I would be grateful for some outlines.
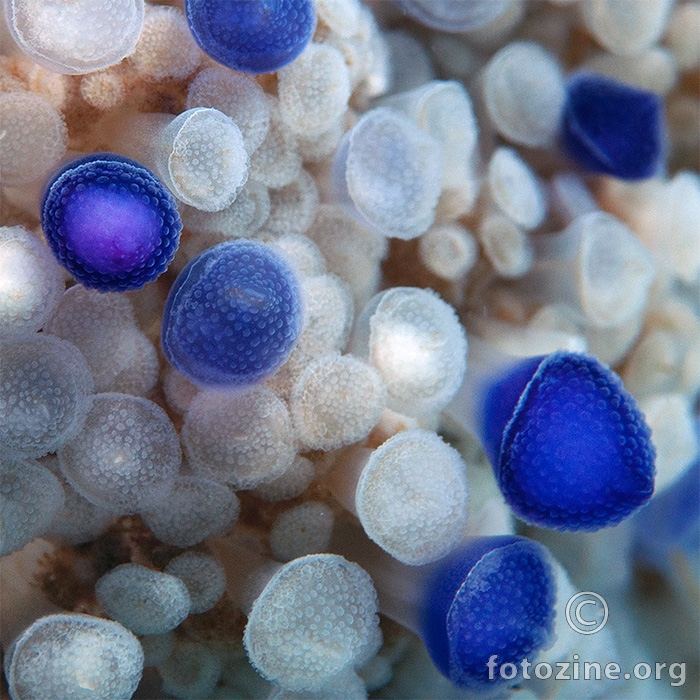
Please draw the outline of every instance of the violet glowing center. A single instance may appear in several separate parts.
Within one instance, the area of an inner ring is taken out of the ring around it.
[[[122,192],[113,192],[106,190],[93,190],[74,195],[65,207],[65,228],[67,245],[84,261],[102,272],[117,273],[130,270],[144,263],[154,252],[160,239],[161,224],[160,219],[150,206]]]

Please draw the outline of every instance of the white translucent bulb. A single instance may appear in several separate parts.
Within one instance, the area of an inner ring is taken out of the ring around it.
[[[495,21],[508,10],[511,0],[473,0],[468,3],[452,0],[400,0],[399,4],[408,8],[412,16],[428,26],[434,28],[449,32],[464,32],[486,26]]]
[[[149,80],[160,81],[167,79],[180,80],[186,78],[196,70],[200,63],[202,55],[189,29],[183,12],[175,7],[146,5],[144,24],[134,51],[128,58],[139,75]]]
[[[496,206],[519,226],[526,230],[537,228],[544,221],[547,211],[547,201],[541,184],[537,176],[532,170],[512,148],[500,147],[494,151],[488,166],[487,181],[490,197]]]
[[[272,244],[291,264],[301,277],[310,277],[322,275],[326,272],[326,262],[317,245],[305,235],[289,233],[273,240]]]
[[[0,227],[0,338],[11,338],[32,333],[42,328],[57,306],[63,292],[64,284],[61,270],[51,252],[21,226]]]
[[[349,73],[342,54],[330,45],[310,43],[299,57],[278,71],[278,88],[282,118],[292,131],[298,134],[308,135],[319,134],[325,131],[344,113],[347,108],[351,90]]]
[[[8,28],[19,47],[37,63],[54,72],[65,74],[80,74],[92,72],[118,63],[133,52],[142,29],[144,20],[144,0],[78,0],[68,3],[58,0],[5,0],[5,10]]]
[[[441,187],[442,167],[442,154],[439,142],[424,132],[410,119],[387,108],[377,108],[366,113],[346,135],[337,152],[333,165],[333,181],[339,203],[363,225],[385,236],[406,239],[414,238],[425,232],[433,222]]]
[[[153,344],[144,333],[135,328],[123,329],[120,340],[120,346],[125,346],[125,354],[130,354],[130,361],[116,376],[112,382],[106,387],[107,391],[143,396],[153,388],[157,381],[159,368],[157,352]]]
[[[106,615],[117,621],[136,634],[144,635],[163,634],[176,628],[186,619],[190,610],[190,598],[185,584],[177,577],[149,569],[137,564],[122,564],[111,570],[95,583],[95,595],[98,603]]]
[[[357,304],[362,307],[377,290],[381,275],[380,262],[387,252],[387,242],[385,238],[362,226],[340,209],[328,204],[321,204],[313,226],[307,231],[307,235],[316,243],[326,259],[328,267],[328,272],[336,274],[350,285]]]
[[[189,206],[182,207],[181,215],[184,227],[196,234],[206,234],[217,237],[217,242],[251,236],[266,222],[270,214],[270,195],[267,187],[259,182],[248,180],[235,199],[228,207],[216,212],[203,211]]]
[[[295,692],[281,688],[277,688],[268,696],[266,700],[366,700],[368,696],[364,680],[351,668],[346,668],[320,689],[312,692],[306,691]]]
[[[700,67],[700,47],[698,43],[698,36],[700,36],[700,6],[696,3],[677,4],[671,14],[670,19],[666,27],[664,39],[674,56],[681,71],[689,71]]]
[[[142,646],[144,654],[144,666],[149,667],[156,666],[164,662],[171,654],[175,646],[175,637],[172,631],[155,635],[146,635],[140,638],[140,642]]]
[[[85,288],[81,285],[75,285],[64,293],[56,311],[47,324],[45,330],[50,333],[70,342],[78,348],[87,361],[94,378],[96,391],[101,392],[110,390],[120,373],[128,368],[134,359],[134,344],[127,341],[131,334],[137,330],[132,306],[127,296],[119,294],[105,294]]]
[[[413,90],[386,98],[382,103],[389,107],[399,110],[415,121],[418,126],[440,143],[442,151],[442,189],[456,189],[472,177],[472,161],[477,144],[479,131],[471,100],[465,88],[457,81],[432,81]]]
[[[314,465],[308,458],[298,455],[288,469],[278,478],[268,483],[260,485],[252,492],[258,497],[266,501],[280,501],[289,500],[302,494],[311,483],[315,475]]]
[[[298,136],[297,141],[297,150],[304,162],[317,163],[325,160],[334,154],[346,130],[346,115],[342,115],[332,123],[327,130],[316,135],[308,136]]]
[[[169,366],[166,371],[165,377],[163,381],[163,389],[168,406],[179,415],[184,415],[187,411],[192,400],[197,394],[199,390],[189,379],[173,368]]]
[[[479,237],[485,255],[499,276],[509,278],[522,277],[533,265],[534,252],[530,238],[527,233],[510,218],[504,214],[495,212],[486,216],[482,221],[478,229]]]
[[[467,342],[465,333],[453,308],[431,290],[407,287],[396,287],[374,296],[358,318],[351,347],[356,354],[366,358],[378,371],[388,391],[388,407],[411,417],[438,412],[448,404],[462,383],[466,366]]]
[[[184,582],[190,595],[190,614],[200,614],[213,608],[224,593],[226,586],[225,569],[212,555],[201,552],[187,552],[172,559],[165,569],[165,573],[175,576]]]
[[[140,682],[145,657],[138,639],[119,623],[87,615],[72,613],[52,615],[38,619],[17,639],[8,674],[10,697],[19,700],[39,700],[47,698],[58,700],[130,700]]]
[[[472,268],[478,259],[479,251],[477,242],[473,235],[463,226],[456,222],[433,225],[419,240],[419,256],[422,263],[435,275],[446,280],[454,280],[464,277]]]
[[[385,38],[388,48],[390,60],[390,70],[389,85],[391,93],[398,93],[417,88],[427,83],[434,78],[434,74],[430,57],[426,49],[420,41],[406,31],[400,30],[386,32]]]
[[[482,88],[485,105],[493,125],[500,134],[510,141],[527,146],[543,146],[550,143],[558,131],[565,98],[564,73],[553,55],[534,42],[512,42],[497,52],[485,67],[482,78]]]
[[[310,449],[330,450],[354,443],[367,437],[379,420],[386,398],[386,392],[379,373],[368,364],[350,355],[342,356],[330,353],[310,362],[295,384],[290,402],[292,416],[297,438]]]
[[[91,502],[115,514],[134,514],[152,508],[162,501],[173,486],[181,463],[181,453],[178,435],[166,413],[156,404],[143,398],[117,393],[96,394],[90,412],[80,433],[58,453],[62,473],[76,491]]]
[[[191,468],[197,475],[226,483],[237,489],[251,489],[262,483],[275,479],[287,470],[296,454],[290,417],[285,403],[268,387],[256,387],[244,393],[230,394],[202,391],[193,400],[185,417],[182,438]]]
[[[47,174],[65,154],[67,142],[67,130],[61,114],[43,97],[33,92],[3,92],[0,96],[0,184],[14,186],[22,185],[36,180]]]
[[[303,234],[310,228],[317,214],[319,203],[319,194],[315,180],[307,171],[301,170],[297,178],[286,186],[269,190],[270,206],[269,215],[264,225],[261,235]]]
[[[183,202],[204,211],[218,211],[230,205],[248,178],[249,160],[239,128],[231,118],[216,109],[206,108],[194,108],[181,113],[167,124],[160,135],[160,143],[155,156],[158,173],[172,193]]]
[[[566,225],[570,224],[576,217],[598,210],[597,203],[582,177],[572,172],[563,171],[556,174],[550,179],[548,191],[550,197],[552,212]]]
[[[80,544],[93,541],[106,531],[113,519],[113,514],[106,510],[95,505],[76,492],[68,483],[64,481],[63,488],[65,498],[63,506],[56,514],[46,532],[52,536],[67,544]]]
[[[349,286],[338,277],[331,274],[303,278],[302,287],[304,299],[304,324],[298,343],[298,347],[300,351],[314,357],[337,351],[342,351],[347,342],[354,318],[354,303]]]
[[[172,653],[158,668],[163,684],[163,691],[170,696],[184,700],[189,700],[195,698],[211,698],[221,674],[221,663],[215,654],[202,643],[183,642],[177,643]]]
[[[80,431],[92,403],[93,381],[88,366],[78,349],[70,343],[44,333],[28,336],[25,340],[0,342],[0,414],[4,417],[0,424],[0,452],[4,455],[21,455],[31,457],[40,457],[61,448]]]
[[[462,37],[440,33],[433,37],[430,43],[431,54],[442,73],[449,75],[455,79],[470,81],[484,62],[479,55]]]
[[[674,393],[667,394],[654,394],[640,399],[640,407],[652,432],[651,438],[656,451],[655,493],[660,493],[675,482],[678,478],[700,455],[700,439],[698,433],[697,419],[693,412],[691,402],[686,395]]]
[[[240,511],[240,504],[235,494],[227,487],[211,480],[193,477],[179,477],[168,495],[155,509],[142,514],[143,520],[160,541],[178,547],[187,547],[196,545],[211,536],[222,534],[233,526],[237,519]]]
[[[312,692],[321,688],[342,671],[353,664],[378,624],[376,591],[368,574],[357,565],[333,554],[319,554],[299,558],[283,566],[273,577],[253,605],[244,634],[244,645],[251,663],[262,676],[287,690]]]
[[[345,37],[350,37],[359,30],[361,6],[360,0],[318,0],[315,4],[319,22],[324,25],[333,32]]]
[[[280,188],[292,182],[299,174],[303,162],[297,151],[296,136],[282,118],[278,99],[271,96],[265,96],[270,116],[269,127],[263,141],[251,156],[250,167],[250,177],[271,188]]]
[[[467,503],[468,489],[465,464],[457,451],[445,443],[434,433],[422,430],[409,430],[397,434],[373,451],[359,478],[355,496],[355,505],[358,516],[367,535],[386,551],[403,563],[416,566],[429,563],[441,558],[454,549],[464,537],[467,523]]]
[[[581,8],[585,25],[599,43],[613,53],[624,55],[636,54],[651,46],[661,37],[667,22],[670,11],[673,5],[673,0],[646,0],[642,2],[635,0],[591,0],[582,4]]]
[[[115,108],[124,101],[126,91],[124,77],[115,71],[106,70],[86,75],[80,82],[80,95],[89,105],[103,111]]]
[[[319,553],[326,551],[330,543],[334,520],[333,512],[324,504],[317,502],[310,501],[283,512],[276,519],[270,532],[270,544],[272,553],[275,559],[282,562],[287,562],[302,556]]]
[[[58,479],[45,467],[32,460],[24,459],[12,460],[3,455],[0,459],[0,557],[21,549],[37,535],[46,532],[55,516],[64,505],[64,492]]]
[[[253,153],[263,142],[270,126],[270,108],[264,92],[255,79],[248,75],[218,66],[205,68],[197,74],[188,87],[187,108],[202,107],[215,108],[233,119],[240,130],[249,155]]]

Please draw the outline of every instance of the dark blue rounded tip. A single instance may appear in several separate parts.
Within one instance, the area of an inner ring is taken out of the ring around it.
[[[516,664],[525,659],[532,661],[540,650],[548,648],[553,640],[554,608],[556,597],[556,583],[547,551],[542,545],[518,536],[500,536],[475,539],[442,561],[432,574],[424,590],[421,626],[422,638],[437,668],[455,684],[475,690],[482,690],[489,686],[505,682],[496,669],[490,668],[488,662],[496,654],[498,667],[508,662]],[[516,679],[507,682],[515,685]]]
[[[312,0],[185,0],[185,10],[188,24],[195,39],[204,52],[216,61],[232,69],[250,73],[262,73],[275,71],[288,64],[300,54],[310,41],[315,30],[316,16]]]
[[[655,451],[651,441],[651,433],[636,403],[615,374],[592,356],[558,351],[542,360],[521,395],[503,434],[500,453],[495,471],[502,493],[515,514],[527,522],[546,528],[565,530],[596,530],[619,522],[649,500],[653,492]]]
[[[191,261],[176,278],[167,299],[162,319],[161,342],[164,354],[174,367],[196,384],[216,388],[241,388],[255,384],[269,377],[286,361],[298,338],[302,324],[302,297],[299,283],[293,270],[284,259],[269,246],[261,242],[242,239],[220,244],[206,250]]]
[[[632,87],[603,76],[584,73],[575,75],[569,80],[561,128],[561,139],[565,152],[584,169],[591,173],[604,174],[627,180],[634,180],[648,178],[658,173],[664,153],[664,131],[663,103],[659,95]]]
[[[42,206],[42,226],[47,242],[58,260],[82,285],[105,292],[121,292],[140,288],[163,273],[171,261],[177,249],[182,226],[175,201],[163,184],[147,168],[132,160],[110,153],[96,153],[69,163],[48,183]]]

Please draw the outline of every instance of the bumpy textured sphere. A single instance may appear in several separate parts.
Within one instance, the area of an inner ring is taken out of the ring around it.
[[[215,688],[222,670],[220,661],[217,655],[202,642],[196,643],[185,642],[176,644],[175,648],[168,658],[162,663],[158,665],[158,670],[163,682],[163,691],[169,696],[176,698],[213,698]]]
[[[309,501],[285,511],[278,516],[270,532],[270,546],[274,557],[277,561],[286,562],[307,555],[327,551],[330,543],[334,520],[333,511],[323,503],[313,501]]]
[[[297,340],[302,324],[302,299],[297,276],[281,255],[263,243],[247,240],[238,240],[217,245],[200,254],[185,267],[172,286],[164,309],[161,338],[164,353],[173,366],[198,385],[217,387],[242,387],[257,383],[273,374],[288,357]]]
[[[200,552],[186,552],[170,561],[165,569],[165,573],[175,576],[184,582],[190,595],[190,614],[199,614],[207,611],[214,607],[224,593],[226,586],[226,580],[224,568],[213,556]]]
[[[653,493],[655,453],[649,429],[640,410],[617,376],[592,356],[560,352],[543,359],[537,358],[523,362],[523,371],[506,378],[490,390],[486,403],[486,421],[501,425],[500,455],[493,457],[497,480],[506,500],[518,517],[542,527],[566,530],[596,530],[619,522],[647,501]]]
[[[160,541],[179,547],[192,546],[213,535],[221,534],[234,525],[239,514],[240,504],[236,496],[228,487],[210,480],[192,477],[180,477],[166,498],[154,509],[142,515],[144,521]]]
[[[448,32],[462,32],[482,27],[489,24],[505,13],[511,3],[507,0],[393,0],[401,9],[413,18],[426,26]]]
[[[138,640],[132,633],[116,622],[81,614],[58,614],[41,618],[32,624],[17,640],[9,667],[8,678],[11,697],[26,700],[129,700],[140,682],[144,661],[143,652]]]
[[[562,141],[567,154],[588,172],[609,175],[623,179],[634,180],[652,177],[658,170],[664,154],[664,128],[663,103],[658,95],[623,84],[599,75],[580,74],[571,78],[567,86],[567,95],[562,124]]]
[[[82,285],[104,291],[123,291],[137,289],[158,277],[167,268],[177,249],[182,226],[175,202],[165,187],[149,170],[132,160],[110,153],[96,153],[70,163],[49,183],[42,205],[42,225],[45,237],[58,260]]]
[[[475,690],[483,690],[503,681],[496,672],[496,681],[490,680],[487,662],[493,653],[498,655],[498,664],[518,663],[525,658],[533,658],[542,649],[548,647],[552,640],[556,591],[555,577],[550,565],[547,550],[541,545],[520,537],[502,536],[475,539],[441,562],[433,572],[423,592],[421,635],[432,658],[439,670],[455,684]],[[509,684],[519,682],[516,676]]]
[[[250,661],[263,677],[288,690],[301,691],[316,691],[357,659],[378,625],[376,592],[368,574],[356,564],[347,561],[338,555],[324,554],[302,557],[287,564],[272,578],[253,605],[244,634],[244,644]]]
[[[108,393],[97,395],[82,430],[67,446],[58,452],[62,473],[77,492],[94,504],[116,514],[132,514],[152,508],[162,501],[174,484],[181,462],[181,453],[178,435],[167,415],[157,404],[142,398],[123,394]]]
[[[185,9],[190,29],[203,51],[216,61],[236,70],[253,73],[262,73],[275,71],[295,59],[310,41],[315,27],[316,19],[312,0],[240,0],[232,3],[227,0],[186,0]]]
[[[10,460],[0,455],[0,556],[22,549],[33,537],[46,531],[54,517],[61,509],[64,503],[64,492],[58,479],[49,470],[32,460]]]
[[[0,416],[0,451],[4,456],[19,455],[39,457],[61,448],[78,433],[90,408],[92,399],[93,383],[89,368],[80,352],[70,343],[46,334],[35,334],[22,341],[8,341],[0,343]]]
[[[105,614],[119,622],[133,632],[140,635],[162,634],[175,628],[183,622],[190,612],[190,598],[186,586],[180,579],[165,573],[158,572],[137,564],[123,564],[113,569],[99,579],[95,585],[95,594],[98,602]]]

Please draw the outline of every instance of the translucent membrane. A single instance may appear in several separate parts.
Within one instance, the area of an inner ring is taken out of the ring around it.
[[[447,410],[450,417],[478,437],[488,457],[505,500],[518,517],[541,527],[564,530],[596,530],[619,522],[649,500],[653,490],[655,456],[649,429],[640,410],[617,376],[593,356],[562,351],[542,357],[514,358],[500,353],[492,346],[471,337],[466,380]]]
[[[106,615],[116,620],[136,634],[163,634],[179,626],[190,613],[190,597],[184,582],[174,576],[152,570],[137,564],[123,564],[113,569],[99,579],[95,585],[95,593],[98,603]]]
[[[72,613],[55,615],[40,618],[17,639],[8,674],[8,680],[11,697],[32,700],[49,697],[58,700],[127,700],[134,694],[141,678],[144,658],[142,649],[137,638],[120,624],[92,616]]]
[[[366,358],[377,369],[388,391],[388,407],[411,416],[430,414],[442,410],[449,402],[461,384],[466,366],[466,336],[453,308],[432,291],[407,287],[396,287],[374,296],[358,317],[351,345],[353,353]]]
[[[332,125],[346,111],[351,90],[349,72],[341,52],[329,45],[311,43],[294,62],[280,70],[278,74],[278,88],[282,118],[295,133],[310,136],[327,131]]]
[[[120,514],[132,514],[152,508],[163,500],[173,486],[181,461],[180,447],[177,432],[164,411],[154,403],[138,397],[115,393],[97,394],[81,432],[59,452],[61,471],[75,490],[91,502],[113,513]]]
[[[142,29],[144,20],[144,0],[79,0],[68,4],[59,1],[29,0],[4,0],[8,28],[19,47],[37,63],[54,72],[66,74],[80,74],[92,72],[118,63],[133,52]]]
[[[122,295],[104,294],[75,285],[64,293],[56,311],[46,327],[47,331],[76,345],[87,362],[93,375],[97,392],[116,391],[120,387],[140,390],[133,393],[143,393],[154,385],[157,366],[154,347],[137,327],[132,307],[128,299]],[[144,372],[139,381],[139,368]],[[120,393],[132,393],[124,390]]]
[[[101,71],[96,73],[86,75],[80,82],[80,95],[86,103],[102,111],[110,110],[120,105],[124,100],[126,91],[124,79],[119,73],[111,71]]]
[[[516,224],[526,230],[537,228],[544,220],[547,213],[547,201],[538,177],[513,149],[502,147],[495,150],[489,162],[486,180],[491,201]]]
[[[42,328],[57,306],[63,292],[64,284],[60,268],[48,249],[25,229],[19,226],[12,227],[0,227],[0,338],[14,338],[34,332]]]
[[[244,644],[251,663],[262,676],[287,690],[308,692],[318,690],[355,662],[378,625],[376,594],[369,575],[357,565],[333,554],[303,556],[285,565],[273,576],[253,605],[244,634]]]
[[[138,162],[110,153],[95,153],[71,162],[59,171],[49,183],[43,198],[41,217],[44,236],[59,262],[83,285],[103,291],[122,291],[139,288],[158,277],[167,267],[174,255],[179,241],[181,222],[173,199],[161,182],[146,168]]]
[[[269,215],[259,235],[263,237],[268,235],[275,236],[286,234],[301,234],[307,231],[313,222],[317,212],[319,203],[319,195],[315,180],[307,171],[301,170],[297,178],[287,185],[278,189],[271,189],[269,193],[270,201],[270,208]]]
[[[324,552],[328,550],[335,517],[331,509],[323,503],[308,501],[280,514],[275,521],[270,532],[270,545],[272,554],[277,561],[287,562],[302,556]]]
[[[284,234],[271,243],[279,250],[302,277],[310,277],[323,276],[326,271],[326,262],[317,245],[309,237],[299,234]]]
[[[171,632],[157,635],[146,635],[140,638],[140,640],[144,653],[144,667],[150,667],[155,666],[161,663],[167,659],[173,651],[175,644],[175,635]]]
[[[474,158],[479,132],[470,97],[462,85],[455,81],[431,81],[413,90],[386,98],[382,101],[383,105],[400,111],[413,120],[424,131],[429,134],[439,142],[442,150],[442,189],[456,189],[464,186],[465,182],[473,179]]]
[[[494,128],[509,141],[526,146],[544,146],[551,143],[558,129],[565,98],[564,74],[556,58],[538,44],[531,42],[511,42],[493,56],[483,71],[482,80],[483,99]]]
[[[24,340],[0,342],[0,411],[4,418],[0,426],[0,449],[4,456],[16,456],[39,457],[61,448],[80,431],[92,402],[93,381],[88,366],[79,351],[71,344],[47,334],[29,336]]]
[[[302,494],[311,483],[315,474],[313,463],[308,459],[302,456],[297,456],[288,469],[279,477],[270,482],[258,486],[253,492],[258,497],[267,501],[280,501],[292,499]]]
[[[295,59],[310,41],[316,25],[315,11],[311,0],[283,0],[271,7],[258,0],[231,5],[227,0],[186,0],[185,9],[191,31],[204,52],[218,62],[230,68],[253,73],[264,73],[278,70]]]
[[[529,271],[533,263],[534,253],[531,239],[524,230],[520,227],[509,217],[497,212],[488,215],[481,221],[478,231],[479,238],[486,256],[499,276],[510,278],[521,277]]]
[[[146,5],[144,24],[134,51],[128,59],[139,75],[149,80],[159,81],[167,79],[180,80],[192,74],[200,64],[202,56],[189,30],[183,12],[177,8],[173,7]]]
[[[430,56],[420,41],[403,29],[386,32],[385,37],[389,54],[389,69],[388,92],[395,93],[400,93],[420,87],[434,78],[434,74]]]
[[[221,673],[221,664],[216,655],[203,643],[179,642],[175,647],[171,655],[157,667],[163,682],[163,691],[176,698],[211,698]]]
[[[524,297],[544,303],[559,302],[569,306],[581,321],[603,328],[618,326],[642,312],[646,305],[655,270],[653,259],[632,232],[613,216],[602,212],[594,212],[575,219],[569,227],[560,234],[539,236],[535,242],[536,258],[531,272],[518,286]]]
[[[67,482],[63,481],[62,486],[65,497],[63,506],[56,514],[46,532],[62,542],[70,544],[80,544],[93,541],[106,531],[113,519],[113,514],[106,510],[95,505],[76,492]],[[56,473],[61,474],[58,468]]]
[[[202,392],[194,398],[185,417],[182,437],[190,466],[196,474],[228,484],[237,489],[250,489],[281,476],[290,466],[296,454],[292,426],[286,405],[268,387],[258,387],[245,393],[233,394]]]
[[[406,117],[387,108],[377,108],[366,113],[345,137],[336,154],[333,165],[333,181],[338,202],[360,223],[387,237],[410,239],[419,236],[429,228],[435,217],[435,209],[439,195],[442,170],[442,158],[440,144]]]
[[[50,171],[66,152],[67,130],[62,116],[45,98],[33,92],[5,92],[0,95],[0,121],[2,136],[0,143],[0,184],[12,186],[22,185],[37,180]]]
[[[533,658],[553,641],[554,611],[556,590],[550,555],[542,545],[521,537],[505,536],[471,538],[450,555],[429,565],[413,567],[398,562],[369,541],[350,523],[334,530],[331,548],[363,566],[371,575],[377,589],[381,613],[407,627],[421,638],[438,670],[455,684],[477,693],[487,693],[519,682],[519,677],[505,680],[496,673],[495,680],[489,680],[486,662],[496,652],[500,663],[519,663],[524,658]]]
[[[455,280],[463,277],[469,272],[476,262],[478,257],[478,245],[473,235],[461,224],[456,222],[435,225],[419,238],[419,256],[421,261],[432,273],[445,280]]]
[[[639,3],[634,0],[593,0],[582,5],[582,14],[586,27],[603,46],[613,53],[624,55],[637,54],[654,44],[662,35],[673,4],[672,0],[649,0]]]
[[[210,536],[221,534],[233,526],[239,515],[240,505],[236,496],[228,487],[207,479],[183,476],[178,478],[169,494],[155,509],[142,514],[143,520],[160,541],[179,547],[188,547],[199,543]]]
[[[251,154],[260,146],[267,134],[270,124],[270,109],[264,92],[257,82],[249,76],[219,67],[208,67],[198,73],[189,85],[187,96],[187,108],[204,107],[214,108],[233,119],[241,132],[247,152]]]
[[[575,173],[565,171],[556,174],[550,179],[548,191],[550,200],[550,209],[558,218],[562,225],[567,226],[575,219],[586,214],[592,213],[598,209],[597,203],[583,179]]]
[[[64,493],[59,481],[50,471],[33,460],[21,459],[14,460],[3,455],[0,459],[0,557],[21,549],[37,535],[47,531],[54,517],[64,505]]]
[[[226,586],[225,570],[214,557],[202,552],[187,552],[172,559],[165,569],[165,573],[177,577],[186,585],[190,598],[190,614],[200,614],[213,608],[224,593]]]
[[[484,26],[492,22],[508,10],[512,0],[394,0],[398,6],[416,20],[429,27],[449,32],[462,32]]]
[[[381,378],[374,368],[362,361],[349,355],[343,356],[332,354],[323,356],[309,363],[294,385],[290,402],[290,407],[296,436],[307,448],[330,450],[362,440],[369,434],[378,421],[385,403],[386,394]]]
[[[362,449],[339,463],[329,478],[330,487],[335,497],[352,512],[357,514],[368,537],[399,561],[412,566],[427,564],[445,556],[462,541],[467,525],[467,504],[468,490],[466,465],[457,451],[443,442],[434,432],[413,429],[398,433],[373,451]]]

